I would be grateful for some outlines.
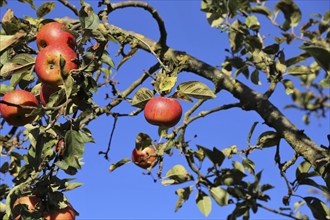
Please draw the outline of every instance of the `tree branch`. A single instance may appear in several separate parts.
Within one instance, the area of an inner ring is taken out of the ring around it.
[[[163,56],[159,57],[164,61],[172,62],[178,60],[185,56],[186,58],[184,63],[180,62],[182,66],[181,70],[194,73],[213,82],[215,86],[215,91],[218,92],[221,88],[229,92],[240,101],[242,108],[248,111],[252,110],[258,113],[264,120],[267,125],[275,129],[287,142],[294,150],[313,166],[316,171],[321,174],[329,188],[330,186],[330,173],[326,170],[330,168],[330,155],[328,150],[320,147],[301,131],[284,116],[281,111],[270,102],[267,97],[253,90],[241,82],[223,73],[218,69],[185,53],[168,48]],[[107,23],[105,26],[111,35],[118,39],[118,38],[123,37],[127,40],[133,40],[136,33],[127,31]],[[144,43],[138,42],[138,47],[150,53],[149,48],[157,45],[157,42],[145,37],[143,41],[149,45],[148,48]]]

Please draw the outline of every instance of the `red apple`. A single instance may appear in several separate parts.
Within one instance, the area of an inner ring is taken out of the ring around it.
[[[78,68],[78,58],[76,52],[66,45],[62,45],[58,44],[59,45],[52,45],[47,47],[40,51],[40,52],[37,56],[35,66],[35,70],[37,75],[42,82],[50,86],[55,87],[59,85],[63,84],[61,73],[60,60],[61,55],[65,61],[65,64],[63,68],[63,74],[66,75],[70,74],[70,70],[71,71]]]
[[[45,220],[74,220],[76,215],[74,210],[70,204],[68,204],[68,206],[66,208],[62,209],[50,210],[50,212],[45,215]]]
[[[35,116],[25,117],[25,114],[29,114],[34,110],[11,105],[9,105],[5,103],[0,103],[0,111],[3,118],[10,124],[16,126],[22,126],[33,121],[35,118]],[[23,90],[14,90],[16,91],[9,92],[4,95],[2,99],[3,101],[16,105],[37,107],[38,105],[38,101],[35,96],[31,93],[27,91]]]
[[[48,46],[55,45],[66,45],[74,49],[76,44],[76,38],[69,32],[65,30],[63,30],[67,27],[63,24],[56,22],[51,22],[42,26],[42,27],[37,34],[36,39],[37,46],[40,51]]]
[[[144,114],[145,118],[150,124],[169,128],[174,126],[179,122],[182,115],[182,108],[179,102],[175,99],[163,97],[154,97],[148,101],[144,109]]]
[[[13,208],[14,210],[17,205],[26,205],[28,210],[32,212],[35,211],[37,204],[39,204],[41,201],[38,197],[34,196],[23,196],[25,197],[21,197],[16,200],[13,206]],[[15,213],[14,220],[17,220],[21,219],[21,210],[16,210]]]
[[[58,91],[61,88],[57,87],[53,87],[49,86],[46,84],[42,84],[40,89],[40,93],[39,94],[40,100],[43,106],[46,106],[49,101],[50,96],[54,93]]]
[[[155,166],[156,164],[157,157],[153,156],[149,156],[155,154],[155,150],[154,149],[150,147],[146,147],[145,149],[139,150],[135,148],[134,149],[132,152],[132,161],[138,166],[144,169],[146,169],[150,167],[151,166]]]

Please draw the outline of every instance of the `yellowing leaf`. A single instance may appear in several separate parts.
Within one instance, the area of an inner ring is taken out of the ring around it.
[[[25,34],[27,33],[18,32],[14,35],[0,35],[0,52],[1,52],[6,49],[10,46],[14,44],[21,38],[27,35]]]
[[[208,86],[201,82],[197,81],[189,81],[178,85],[177,90],[178,91],[184,94],[194,98],[201,99],[206,99],[215,98],[216,96],[214,93]]]
[[[196,203],[198,207],[202,214],[207,217],[210,213],[212,208],[212,202],[210,198],[207,194],[200,190],[196,197]]]

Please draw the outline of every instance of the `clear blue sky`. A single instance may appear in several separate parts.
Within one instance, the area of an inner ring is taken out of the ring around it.
[[[84,182],[83,186],[66,194],[73,206],[80,214],[79,219],[205,219],[195,204],[195,192],[178,212],[174,213],[177,197],[174,192],[181,186],[162,186],[160,180],[155,183],[151,177],[143,174],[144,170],[131,163],[126,165],[112,173],[109,172],[109,165],[121,159],[130,156],[135,144],[135,137],[140,132],[148,133],[154,140],[158,139],[157,128],[148,124],[142,114],[133,118],[120,118],[114,136],[110,154],[110,161],[105,160],[98,152],[106,149],[113,121],[112,117],[101,117],[89,126],[95,138],[95,143],[86,145],[84,160],[85,164],[76,177],[78,182]],[[165,0],[161,1],[147,1],[156,8],[164,20],[168,33],[168,45],[176,49],[184,51],[212,65],[216,66],[222,63],[227,53],[223,50],[229,47],[226,34],[210,27],[204,13],[200,11],[201,0]],[[236,110],[217,113],[194,123],[188,129],[186,139],[192,139],[191,146],[198,144],[211,148],[215,146],[220,149],[236,144],[240,149],[247,147],[247,136],[250,128],[254,121],[260,122],[252,141],[256,140],[257,134],[268,129],[256,113]],[[277,187],[269,192],[272,198],[268,206],[276,209],[283,206],[281,202],[283,196],[287,193],[284,180],[279,178],[279,172],[274,163],[275,148],[262,151],[257,151],[250,156],[256,163],[256,171],[264,170],[262,183],[270,183]],[[141,9],[126,9],[116,11],[110,15],[109,22],[128,30],[135,31],[156,40],[159,36],[156,23],[148,13]],[[132,82],[147,69],[156,62],[155,58],[141,50],[134,58],[130,60],[116,73],[115,79],[120,82],[119,89],[123,89]],[[327,123],[329,116],[323,121],[313,118],[309,126],[305,126],[302,121],[303,113],[295,110],[283,110],[285,115],[300,129],[304,130],[317,144],[327,144],[326,136],[330,129]],[[306,16],[313,13],[321,13],[329,9],[329,1],[304,0],[298,1],[304,17],[302,22],[306,21]],[[28,5],[9,0],[9,4],[1,9],[1,18],[7,7],[12,8],[16,16],[21,17],[25,15],[35,16],[35,12]],[[213,210],[207,219],[225,219],[235,206],[220,207],[213,201]],[[205,105],[204,110],[227,103],[236,102],[229,93],[221,92],[216,99]],[[290,97],[285,95],[284,88],[280,86],[271,99],[281,109],[290,102]],[[164,174],[175,164],[182,163],[186,166],[184,158],[176,151],[174,155],[165,159]],[[56,9],[46,17],[51,18],[74,15],[71,11],[63,7],[60,3],[56,3]],[[251,219],[282,219],[283,217],[260,210],[256,215],[251,214]],[[289,146],[282,141],[282,160],[290,159],[293,153]],[[180,77],[180,81],[201,79],[190,73],[182,73]],[[130,112],[134,109],[127,104],[114,109],[123,112]],[[103,102],[105,90],[100,90],[97,99],[99,103]],[[275,31],[269,24],[262,34],[271,34]],[[109,50],[113,56],[119,45],[111,44]],[[297,51],[290,48],[287,57],[293,56]],[[185,111],[192,105],[181,102]],[[79,1],[69,1],[72,3],[79,7]],[[35,1],[38,7],[45,1]],[[302,187],[300,192],[307,192],[308,188]],[[94,4],[97,12],[96,1],[85,1]],[[256,90],[264,91],[266,87],[262,86]],[[271,1],[266,5],[273,5],[276,1]],[[230,166],[231,161],[227,161],[224,165]],[[192,185],[191,181],[183,186]],[[198,134],[198,138],[193,138],[194,134]],[[238,155],[234,160],[241,160]],[[105,88],[109,92],[111,88]],[[262,78],[265,86],[266,81]],[[117,65],[119,60],[115,59]]]

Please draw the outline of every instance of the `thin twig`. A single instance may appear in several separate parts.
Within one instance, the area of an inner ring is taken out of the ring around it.
[[[156,21],[158,25],[160,33],[160,37],[159,42],[160,43],[162,47],[166,47],[167,32],[166,31],[165,25],[163,20],[155,8],[154,8],[146,2],[134,1],[125,1],[127,2],[122,2],[114,3],[110,4],[107,10],[109,10],[108,13],[109,13],[117,9],[121,9],[131,7],[135,7],[142,8],[150,13]]]
[[[281,211],[270,208],[261,204],[257,203],[257,206],[266,210],[274,213],[277,214],[291,218],[297,220],[302,220],[299,218],[297,218],[289,214],[281,212]]]
[[[109,140],[107,148],[108,149],[104,152],[99,152],[99,154],[104,154],[104,157],[107,161],[109,158],[109,156],[108,155],[110,151],[112,141],[114,133],[118,119],[118,115],[114,114],[113,113],[114,121],[113,126],[111,131]]]
[[[62,4],[70,9],[71,9],[72,12],[77,16],[78,16],[79,12],[76,6],[75,6],[68,1],[66,0],[58,0],[61,4],[62,2]]]

